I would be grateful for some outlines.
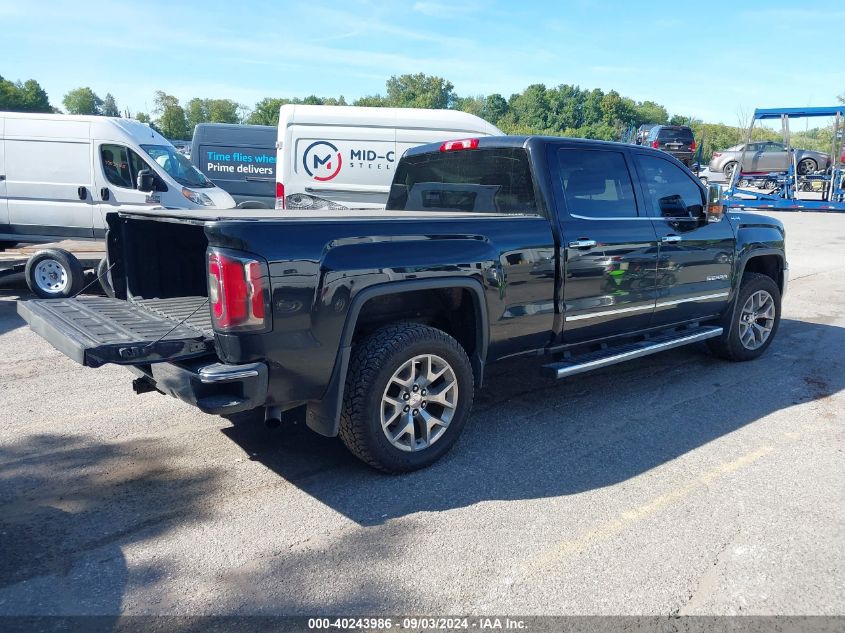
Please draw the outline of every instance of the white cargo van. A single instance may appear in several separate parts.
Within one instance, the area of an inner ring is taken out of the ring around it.
[[[128,119],[103,117],[0,112],[0,242],[51,242],[60,239],[99,238],[105,235],[105,215],[108,211],[133,207],[148,208],[158,206],[173,208],[233,208],[236,204],[230,195],[212,183],[192,166],[189,160],[177,152],[171,143],[147,125]]]
[[[405,150],[422,144],[470,137],[504,135],[499,129],[479,117],[455,110],[297,105],[290,104],[281,106],[278,131],[276,169],[276,208],[309,209],[380,208],[386,204],[394,168]]]

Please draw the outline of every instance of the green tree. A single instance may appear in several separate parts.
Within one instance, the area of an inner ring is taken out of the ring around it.
[[[619,127],[634,120],[634,103],[629,99],[623,98],[618,92],[612,90],[603,96],[601,101],[602,119],[605,125]]]
[[[202,123],[209,121],[209,117],[207,105],[207,100],[197,98],[193,98],[187,102],[184,108],[187,125],[192,131],[196,125]]]
[[[533,133],[541,133],[547,129],[550,108],[545,84],[534,84],[527,87],[521,94],[513,95],[509,102],[509,111],[513,116],[514,122],[533,131]]]
[[[150,124],[151,120],[148,114],[142,112],[138,112],[135,116],[136,120],[142,123],[146,123]]]
[[[668,114],[665,107],[652,101],[645,101],[637,104],[635,108],[635,120],[632,122],[636,125],[647,123],[666,124],[668,121]]]
[[[156,127],[166,138],[176,140],[186,140],[189,136],[191,131],[188,127],[187,119],[184,111],[176,97],[159,90],[155,94],[154,101],[155,105],[154,112],[159,116],[154,122]]]
[[[193,98],[185,105],[185,114],[189,129],[192,130],[197,124],[209,122],[218,123],[237,123],[241,122],[241,117],[238,111],[243,107],[235,101],[228,99],[205,99]]]
[[[100,115],[103,102],[101,98],[95,94],[90,87],[82,87],[69,91],[63,98],[63,103],[69,114],[84,115]]]
[[[456,97],[454,101],[453,108],[460,111],[465,112],[481,117],[483,112],[486,100],[482,94],[474,97]]]
[[[547,100],[550,111],[546,121],[549,129],[558,133],[580,128],[583,124],[583,108],[585,93],[577,86],[562,84],[556,88],[547,91]]]
[[[102,115],[112,117],[119,117],[120,113],[115,100],[111,93],[107,93],[104,98],[101,110]]]
[[[508,103],[501,94],[496,93],[486,96],[481,116],[486,120],[494,125],[506,115],[508,111]]]
[[[668,124],[671,125],[689,125],[692,117],[675,114],[669,119]]]
[[[353,102],[353,106],[366,107],[386,107],[390,105],[385,97],[378,95],[368,95],[358,99]]]
[[[587,92],[584,97],[582,125],[592,125],[600,123],[603,117],[602,105],[601,104],[604,94],[602,90],[598,89],[594,89]]]
[[[406,74],[398,76],[393,76],[386,81],[387,96],[386,100],[391,107],[407,107],[441,109],[449,108],[454,104],[455,96],[453,84],[441,77],[419,73],[414,75]]]
[[[36,80],[30,79],[23,83],[7,81],[0,75],[0,110],[28,112],[53,112],[54,108],[50,104],[47,94]]]
[[[264,98],[255,105],[255,107],[246,120],[248,124],[277,126],[279,121],[279,111],[281,106],[290,102],[288,99],[268,98]]]

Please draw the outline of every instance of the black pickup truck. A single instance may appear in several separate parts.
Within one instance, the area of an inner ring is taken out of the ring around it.
[[[487,364],[523,355],[545,355],[542,371],[560,378],[705,339],[715,354],[738,361],[756,358],[770,345],[777,331],[788,275],[782,223],[761,215],[724,212],[717,185],[708,190],[673,157],[651,148],[584,140],[538,137],[492,137],[411,148],[398,163],[386,210],[337,212],[255,211],[137,211],[110,215],[107,241],[113,297],[21,301],[17,309],[35,331],[74,360],[93,368],[108,363],[127,365],[135,372],[134,390],[166,392],[215,415],[262,408],[271,423],[293,408],[304,406],[307,425],[320,434],[340,437],[355,455],[376,468],[396,472],[428,466],[451,448],[464,427]]]

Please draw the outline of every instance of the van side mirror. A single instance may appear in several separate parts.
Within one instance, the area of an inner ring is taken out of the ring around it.
[[[138,172],[136,185],[138,190],[140,191],[149,193],[154,191],[155,185],[155,177],[149,169],[143,169]]]
[[[721,221],[724,216],[725,208],[722,186],[719,184],[709,184],[707,188],[707,198],[706,217],[708,222],[716,222]]]

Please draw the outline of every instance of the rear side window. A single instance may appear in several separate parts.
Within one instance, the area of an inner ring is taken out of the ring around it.
[[[623,153],[614,151],[570,149],[563,148],[558,151],[558,175],[570,214],[589,217],[602,218],[637,217],[637,207],[631,177]]]
[[[522,148],[491,148],[422,154],[403,158],[397,167],[386,208],[390,210],[493,212],[516,214],[533,214],[538,212],[527,152]]]

